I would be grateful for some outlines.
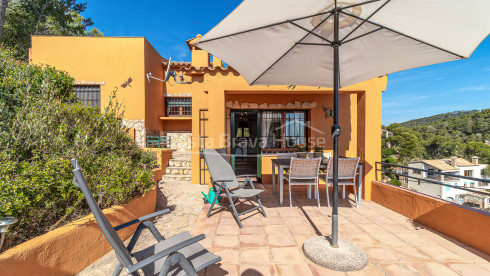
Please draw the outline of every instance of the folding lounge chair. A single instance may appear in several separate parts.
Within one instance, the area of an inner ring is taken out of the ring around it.
[[[166,240],[158,231],[152,222],[147,220],[160,215],[171,212],[168,209],[153,213],[117,226],[113,227],[101,211],[91,193],[76,159],[71,160],[74,167],[73,173],[74,175],[73,184],[81,189],[88,204],[97,222],[103,233],[115,251],[119,263],[112,275],[115,276],[119,275],[124,266],[130,275],[140,275],[139,270],[143,271],[144,275],[157,275],[161,276],[168,275],[189,275],[198,276],[197,272],[214,263],[219,262],[221,258],[204,249],[198,242],[206,237],[202,234],[193,238],[189,232],[179,234]],[[141,233],[145,228],[149,229],[157,241],[157,243],[147,248],[135,253],[131,253]],[[138,223],[139,224],[134,234],[126,248],[116,232],[117,231]],[[133,262],[132,257],[136,258],[136,262]]]
[[[207,218],[210,216],[216,202],[218,196],[227,198],[231,206],[233,213],[238,225],[242,229],[243,227],[240,220],[240,216],[246,214],[255,210],[260,209],[264,217],[267,217],[258,195],[264,191],[255,188],[252,181],[248,176],[240,185],[223,148],[221,149],[203,149],[203,153],[207,167],[211,176],[213,184],[217,192],[215,193],[218,195],[214,200],[207,214]],[[255,197],[259,206],[256,206],[243,212],[238,213],[236,209],[236,203],[241,199],[245,199],[251,202],[249,198],[253,197]],[[228,207],[227,205],[223,205],[215,209],[219,209]],[[251,186],[251,189],[246,189],[247,184]]]

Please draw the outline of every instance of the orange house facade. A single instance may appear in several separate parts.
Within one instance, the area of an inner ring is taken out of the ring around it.
[[[230,66],[225,66],[221,60],[193,45],[201,36],[186,41],[193,58],[191,62],[170,62],[161,56],[144,37],[67,37],[33,36],[29,62],[36,64],[45,64],[67,72],[75,78],[75,93],[85,103],[102,107],[107,106],[111,92],[117,88],[116,97],[125,106],[124,121],[126,126],[134,130],[135,142],[142,147],[148,147],[148,137],[168,137],[168,146],[176,151],[189,152],[191,157],[189,166],[191,183],[204,184],[210,181],[200,154],[201,149],[226,147],[236,173],[254,176],[263,183],[272,183],[272,159],[280,152],[294,151],[296,145],[306,145],[308,151],[313,151],[314,146],[321,146],[324,152],[331,152],[333,147],[330,134],[333,118],[328,116],[333,107],[333,93],[331,88],[296,86],[250,86],[241,75]],[[363,163],[364,199],[371,199],[371,183],[375,178],[375,162],[381,160],[381,114],[382,92],[386,90],[387,77],[383,76],[340,89],[340,122],[342,129],[340,140],[340,155],[349,157],[360,156]],[[176,75],[167,82],[162,82],[168,69]],[[298,67],[298,74],[302,73]]]

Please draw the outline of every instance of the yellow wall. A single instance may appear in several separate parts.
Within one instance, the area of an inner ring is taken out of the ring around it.
[[[30,51],[30,61],[35,64],[41,64],[53,66],[58,69],[66,71],[78,81],[95,82],[105,82],[101,87],[101,107],[107,106],[110,93],[117,88],[117,95],[119,102],[125,105],[124,119],[145,119],[145,89],[148,85],[145,74],[148,67],[160,69],[153,63],[145,65],[145,61],[150,60],[155,61],[161,58],[143,37],[73,37],[51,36],[32,36],[32,47]],[[122,88],[121,86],[130,76],[133,80],[130,87]],[[159,89],[152,82],[151,91],[155,91]],[[155,70],[155,75],[162,74]]]
[[[164,115],[164,101],[163,97],[164,93],[164,87],[163,82],[153,79],[149,81],[145,78],[147,73],[151,73],[153,77],[164,79],[164,71],[162,66],[162,62],[165,61],[152,46],[152,45],[145,40],[144,45],[145,79],[145,87],[146,91],[145,96],[145,101],[146,105],[145,110],[145,127],[154,130],[164,130],[161,122],[159,118]]]

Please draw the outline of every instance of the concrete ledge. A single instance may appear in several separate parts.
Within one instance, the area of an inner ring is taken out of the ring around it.
[[[0,267],[2,275],[74,275],[109,252],[112,248],[103,235],[93,216],[89,215],[59,228],[14,247],[0,254]],[[112,225],[116,226],[122,223],[154,212],[156,204],[156,187],[143,196],[134,199],[124,206],[116,206],[103,211]],[[136,229],[137,224],[117,232],[123,241],[130,237]]]
[[[459,205],[420,193],[377,181],[372,181],[372,200],[377,203],[392,210],[453,238],[485,253],[490,254],[490,236],[487,231],[490,229],[490,214],[482,211]]]

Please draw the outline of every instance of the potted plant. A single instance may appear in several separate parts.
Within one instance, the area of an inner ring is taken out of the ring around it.
[[[315,158],[319,158],[319,157],[323,158],[323,147],[319,146],[314,146],[314,150],[313,157]]]
[[[307,152],[307,148],[306,144],[296,144],[295,146],[298,159],[299,158],[307,158],[308,154]]]

